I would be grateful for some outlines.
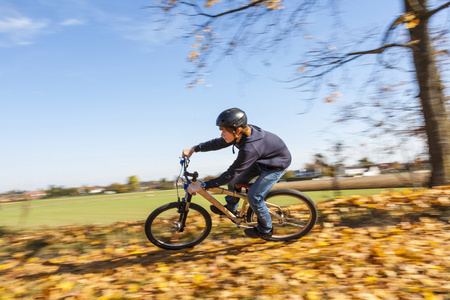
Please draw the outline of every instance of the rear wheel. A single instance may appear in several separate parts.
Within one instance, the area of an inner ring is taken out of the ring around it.
[[[277,241],[283,241],[300,238],[309,233],[313,228],[317,221],[318,213],[315,203],[306,195],[296,190],[288,189],[277,189],[269,192],[265,200],[267,206],[271,215],[274,233],[270,240]],[[247,222],[256,222],[257,218],[250,206],[247,215]]]
[[[194,203],[190,203],[189,210],[186,218],[184,230],[180,231],[180,213],[178,209],[181,205],[177,202],[172,202],[158,208],[150,214],[145,223],[145,232],[148,239],[155,245],[163,249],[174,250],[193,247],[203,241],[209,234],[212,227],[212,223],[210,215],[204,208],[199,205]]]

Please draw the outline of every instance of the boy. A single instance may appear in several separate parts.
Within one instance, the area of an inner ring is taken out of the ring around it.
[[[286,145],[279,137],[256,126],[247,124],[247,117],[244,111],[237,108],[233,108],[223,111],[217,118],[216,124],[221,131],[221,138],[217,138],[183,150],[182,157],[189,157],[195,152],[203,152],[217,150],[233,145],[239,149],[238,156],[231,166],[220,176],[200,184],[190,184],[187,191],[194,195],[202,188],[207,189],[227,184],[229,189],[235,189],[235,183],[249,183],[253,178],[258,177],[247,193],[249,204],[257,216],[258,224],[256,228],[245,229],[245,233],[248,237],[255,238],[269,239],[274,234],[270,215],[264,200],[270,190],[283,175],[291,162],[291,155]],[[236,211],[238,207],[239,198],[226,196],[226,208],[236,215]],[[212,204],[211,211],[217,214],[224,214]]]

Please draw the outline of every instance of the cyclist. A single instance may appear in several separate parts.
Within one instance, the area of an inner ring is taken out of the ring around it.
[[[216,138],[189,148],[183,149],[182,156],[188,158],[195,152],[204,152],[222,149],[226,147],[233,146],[239,149],[238,156],[231,166],[220,176],[200,184],[196,183],[189,184],[188,192],[193,195],[202,188],[207,189],[227,184],[229,189],[236,190],[235,183],[248,183],[253,179],[258,177],[249,190],[247,195],[250,205],[257,217],[257,227],[244,230],[247,237],[267,239],[273,235],[273,229],[270,215],[264,200],[270,190],[283,175],[291,162],[291,155],[285,143],[276,135],[253,125],[247,124],[247,115],[241,109],[231,108],[222,112],[215,121],[221,132],[221,138]],[[226,208],[235,215],[238,207],[239,198],[226,196]],[[211,211],[217,214],[224,214],[212,204]]]

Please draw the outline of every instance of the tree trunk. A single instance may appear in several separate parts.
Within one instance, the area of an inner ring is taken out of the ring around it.
[[[420,91],[419,95],[421,102],[426,128],[430,160],[432,171],[430,182],[430,186],[436,186],[450,184],[450,160],[449,121],[446,109],[444,93],[435,57],[435,53],[431,43],[428,29],[427,0],[404,0],[405,6],[405,12],[412,12],[419,16],[421,22],[415,27],[409,29],[411,41],[419,41],[416,45],[418,49],[413,51],[413,57],[416,73],[417,80]]]

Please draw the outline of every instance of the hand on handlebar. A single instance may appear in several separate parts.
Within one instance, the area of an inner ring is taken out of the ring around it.
[[[188,187],[187,189],[188,193],[192,195],[196,195],[197,192],[202,189],[201,184],[193,183],[191,183]]]
[[[190,157],[195,151],[193,147],[189,148],[183,149],[182,154],[182,158],[190,158]]]

